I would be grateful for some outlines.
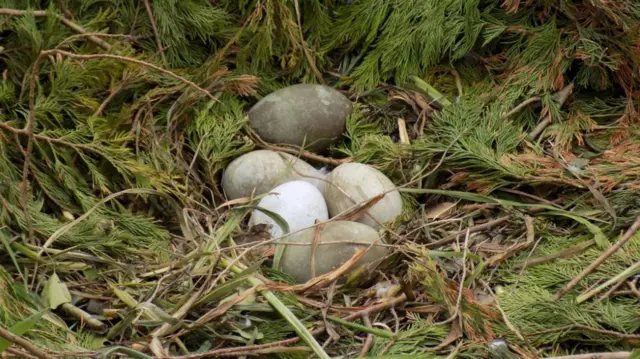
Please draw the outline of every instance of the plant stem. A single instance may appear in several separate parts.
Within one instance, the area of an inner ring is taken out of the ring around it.
[[[363,332],[372,334],[381,337],[391,339],[396,335],[392,332],[386,330],[369,327],[348,321],[338,317],[334,316],[327,316],[327,319],[351,328],[359,330]]]
[[[637,273],[640,269],[640,261],[633,265],[617,275],[607,281],[601,285],[586,293],[579,296],[576,300],[578,304],[579,304],[589,299],[600,292],[607,287],[616,282],[624,280],[629,277]]]
[[[41,359],[55,359],[55,357],[46,353],[43,349],[37,346],[37,345],[26,339],[16,335],[10,332],[6,329],[0,325],[0,336],[10,342],[18,345],[24,348],[37,357]]]
[[[609,257],[612,255],[631,239],[640,228],[640,218],[639,216],[632,225],[624,234],[620,240],[601,255],[578,275],[565,287],[561,289],[555,294],[554,299],[558,300],[574,287],[585,277],[592,272]]]
[[[37,10],[31,11],[8,9],[0,9],[0,15],[11,16],[22,16],[27,15],[30,13],[37,17],[45,17],[49,15],[46,10]],[[66,26],[72,30],[80,34],[87,34],[86,30],[65,17],[57,14],[52,14],[57,18]],[[110,50],[111,46],[106,42],[99,38],[95,36],[89,35],[88,39],[105,50]]]
[[[546,359],[625,359],[630,357],[632,353],[630,352],[614,352],[610,353],[594,353],[574,355],[551,357],[543,358]]]
[[[162,44],[160,38],[155,19],[150,5],[148,0],[143,0],[146,10],[147,14],[149,18],[154,35],[155,36],[156,44],[164,65],[167,66],[167,62]]]

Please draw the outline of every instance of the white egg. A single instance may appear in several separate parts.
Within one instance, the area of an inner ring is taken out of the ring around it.
[[[289,154],[266,150],[257,150],[245,154],[235,159],[229,164],[224,172],[222,180],[222,187],[227,197],[231,200],[265,193],[280,184],[295,180],[300,180],[308,182],[321,189],[324,183],[323,179],[326,175],[304,161]]]
[[[384,197],[372,207],[357,221],[375,228],[380,224],[384,224],[397,218],[402,212],[402,197],[391,180],[382,173],[374,168],[360,163],[345,163],[334,169],[326,178],[326,183],[324,187],[324,195],[331,218],[342,213],[381,194],[385,193]]]
[[[322,194],[316,187],[309,183],[304,181],[292,181],[280,185],[270,191],[269,194],[260,200],[257,206],[277,214],[283,218],[288,224],[290,232],[295,232],[313,226],[317,220],[321,222],[329,220],[327,206]],[[284,229],[271,217],[265,213],[256,209],[252,213],[249,223],[250,226],[261,224],[271,225],[270,231],[272,238],[276,238],[280,237],[284,234]]]

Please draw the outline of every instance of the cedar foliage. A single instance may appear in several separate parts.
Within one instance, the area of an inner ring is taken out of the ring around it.
[[[627,350],[637,345],[640,328],[633,294],[621,293],[577,306],[574,297],[639,261],[637,237],[559,302],[550,297],[599,255],[606,244],[601,242],[581,254],[520,272],[516,263],[558,252],[591,239],[594,225],[612,241],[639,215],[638,77],[640,73],[640,5],[637,1],[497,0],[330,0],[150,1],[152,22],[143,1],[84,0],[4,0],[0,12],[0,152],[0,263],[0,325],[11,328],[25,316],[45,310],[48,317],[24,335],[46,348],[68,351],[92,350],[122,342],[142,342],[193,296],[200,299],[176,329],[190,329],[181,339],[165,343],[173,354],[281,340],[295,333],[263,302],[251,298],[226,311],[221,318],[196,329],[186,326],[247,288],[227,272],[222,273],[214,251],[236,240],[247,209],[213,210],[225,201],[219,190],[219,176],[230,160],[257,147],[246,130],[245,111],[263,95],[292,83],[324,81],[357,97],[356,111],[349,119],[344,143],[332,149],[331,155],[377,166],[399,184],[414,188],[458,189],[528,204],[532,197],[514,197],[501,190],[517,189],[550,200],[571,213],[548,211],[536,219],[537,246],[489,270],[485,268],[487,257],[477,245],[461,265],[460,246],[428,251],[423,246],[459,230],[458,224],[424,228],[420,210],[450,193],[426,198],[405,192],[406,214],[395,230],[410,239],[389,262],[393,275],[411,279],[420,300],[446,309],[433,314],[405,313],[396,339],[374,338],[369,355],[396,354],[435,356],[431,351],[456,331],[447,319],[458,314],[463,320],[458,347],[460,357],[484,358],[486,341],[502,336],[526,355],[548,355],[578,351]],[[73,302],[84,309],[97,295],[112,312],[95,314],[109,325],[104,332],[80,326],[80,318],[45,308],[41,297],[43,284],[56,272],[77,295]],[[463,222],[509,214],[514,220],[493,232],[506,238],[494,244],[506,249],[522,239],[522,206],[456,213]],[[506,315],[528,340],[522,341],[491,307],[477,303],[473,291],[482,290],[480,279],[506,286],[499,299]],[[111,49],[105,50],[61,22],[63,15],[90,33],[102,33]],[[360,351],[361,344],[346,335],[326,349],[336,355]],[[320,315],[289,295],[280,294],[300,318],[322,319]],[[398,143],[396,118],[405,117],[410,128],[411,144]],[[546,115],[552,121],[534,141],[526,137]],[[461,266],[471,265],[463,295],[457,304]],[[110,54],[116,57],[74,58],[62,52],[41,56],[41,52],[54,49],[80,55]],[[556,94],[571,83],[576,87],[563,105]],[[516,113],[505,116],[520,103],[535,96],[540,98]],[[462,196],[465,203],[489,201],[484,197]],[[424,88],[422,80],[441,92],[444,99]],[[263,270],[270,278],[284,282],[282,274]],[[270,354],[278,358],[307,357],[303,354]],[[140,60],[171,71],[172,75],[142,64]],[[380,317],[381,322],[394,323],[393,317]],[[368,303],[358,296],[357,305]]]

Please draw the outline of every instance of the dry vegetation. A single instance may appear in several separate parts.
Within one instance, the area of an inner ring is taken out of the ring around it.
[[[438,0],[242,0],[46,1],[6,0],[0,2],[0,348],[2,358],[73,358],[106,357],[195,359],[213,357],[338,358],[532,358],[571,355],[575,358],[629,358],[640,344],[639,279],[640,243],[640,147],[637,80],[640,74],[640,4],[635,0]],[[318,167],[354,161],[370,164],[387,174],[401,188],[407,211],[384,231],[392,252],[370,282],[353,275],[345,285],[334,284],[336,273],[300,286],[269,266],[270,250],[260,229],[245,226],[252,200],[226,202],[219,186],[221,171],[236,156],[262,146],[302,156]],[[301,82],[325,83],[343,91],[356,104],[342,144],[323,154],[264,143],[248,129],[244,113],[262,96],[284,86]]]

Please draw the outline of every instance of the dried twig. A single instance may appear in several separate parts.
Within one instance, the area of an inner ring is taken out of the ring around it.
[[[294,338],[292,338],[271,343],[256,345],[249,345],[237,347],[218,349],[202,353],[198,353],[171,357],[171,359],[194,359],[218,357],[236,357],[253,353],[263,353],[271,349],[278,348],[283,348],[288,345],[297,343],[301,340],[298,336]],[[321,327],[310,332],[314,335],[318,335],[324,332],[325,327]]]
[[[528,139],[532,141],[536,139],[542,132],[552,121],[552,116],[549,112],[528,135]],[[570,82],[570,84],[558,92],[558,102],[561,108],[572,93],[574,88],[574,84]]]
[[[361,357],[366,357],[373,343],[373,335],[369,332],[366,337],[365,341],[359,355]],[[372,327],[371,321],[368,315],[362,315],[362,320],[365,325],[370,328]]]
[[[526,107],[532,103],[541,101],[541,97],[534,96],[524,101],[507,113],[501,116],[502,119],[506,119],[518,113]]]
[[[368,315],[382,311],[386,309],[394,307],[406,301],[407,299],[406,295],[403,294],[398,297],[369,307],[360,311],[351,314],[346,317],[345,316],[345,320],[351,320],[360,317],[364,315]]]
[[[516,264],[517,267],[521,267],[524,269],[538,265],[546,263],[551,262],[556,259],[567,258],[575,254],[582,253],[590,247],[595,244],[595,240],[590,240],[585,242],[558,252],[549,255],[536,258],[529,260]]]
[[[36,119],[35,118],[36,87],[37,75],[40,64],[47,55],[48,51],[42,51],[39,55],[32,67],[29,82],[29,110],[26,124],[23,130],[28,137],[27,147],[24,153],[24,160],[22,176],[21,191],[21,200],[28,230],[28,235],[29,241],[33,241],[34,231],[32,220],[28,208],[29,187],[28,182],[30,167],[31,154],[33,149],[33,133]]]
[[[31,13],[37,17],[45,17],[49,15],[53,15],[57,18],[66,26],[77,33],[84,34],[88,33],[85,29],[63,16],[51,13],[44,10],[37,10],[31,11],[8,9],[0,9],[0,15],[11,16],[23,16],[27,15]],[[88,39],[103,49],[108,51],[112,48],[108,43],[101,39],[92,35],[88,35]]]
[[[609,290],[598,298],[598,301],[602,302],[610,296],[624,285],[627,283],[625,281],[621,281],[616,284],[617,285],[612,286]]]
[[[521,333],[511,322],[508,318],[507,314],[502,308],[499,301],[498,297],[487,283],[481,280],[481,282],[489,293],[491,294],[495,301],[495,305],[500,312],[504,321],[508,328],[510,330],[521,340],[525,341],[524,337]]]
[[[89,327],[93,329],[100,330],[105,328],[105,324],[96,318],[92,315],[81,309],[75,306],[70,303],[64,303],[60,306],[64,311],[78,319]]]
[[[612,255],[631,239],[640,228],[640,216],[625,233],[619,241],[603,253],[592,263],[579,274],[564,287],[555,294],[554,299],[558,300],[574,287],[585,277],[592,272],[603,262]]]
[[[82,150],[94,152],[98,154],[101,153],[97,149],[88,145],[71,143],[60,139],[37,134],[32,134],[34,139],[40,141],[59,145],[77,150]],[[24,129],[18,129],[9,125],[6,123],[0,122],[0,129],[8,131],[16,135],[20,135],[24,136],[28,135],[28,131]]]
[[[593,328],[585,325],[572,324],[570,325],[539,331],[531,333],[527,333],[527,336],[536,336],[544,334],[575,330],[580,330],[589,331],[600,334],[613,336],[617,338],[626,339],[631,339],[636,340],[640,339],[640,335],[636,334],[627,334],[609,330]]]
[[[54,49],[55,50],[48,50],[41,52],[47,55],[57,54],[69,57],[74,59],[87,60],[105,58],[117,60],[125,62],[133,63],[153,69],[176,79],[204,94],[211,99],[216,100],[218,99],[208,91],[189,80],[171,71],[147,62],[133,58],[118,55],[106,54],[96,54],[86,55],[76,54],[66,51]]]
[[[322,84],[326,84],[320,72],[316,66],[315,62],[309,50],[305,41],[301,23],[301,18],[299,4],[298,0],[294,0],[294,5],[296,13],[298,27],[301,44],[303,51],[312,70],[318,81]]]
[[[350,158],[342,159],[340,160],[321,156],[305,150],[278,146],[267,143],[262,139],[254,132],[250,131],[251,136],[259,147],[268,149],[274,151],[283,152],[295,155],[298,155],[304,158],[315,161],[327,164],[334,166],[338,166],[344,163],[350,162],[353,160]]]
[[[527,231],[527,237],[526,242],[516,244],[510,247],[506,250],[492,256],[487,260],[487,265],[493,266],[497,263],[505,260],[511,257],[522,250],[531,246],[534,242],[535,238],[535,234],[533,224],[533,218],[527,215],[525,217],[525,223]]]
[[[625,359],[631,357],[631,352],[612,352],[610,353],[593,353],[573,355],[553,357],[548,357],[543,359]]]
[[[151,25],[154,35],[156,41],[156,45],[160,54],[162,61],[165,66],[167,65],[167,61],[165,56],[164,49],[162,45],[154,16],[150,5],[148,0],[143,0],[149,20],[150,20]]]
[[[629,287],[631,292],[637,297],[640,298],[640,290],[638,290],[637,286],[638,278],[635,278],[634,280],[627,283]]]
[[[625,279],[637,273],[640,269],[640,261],[633,265],[604,283],[586,293],[581,295],[576,299],[577,303],[581,303],[589,299],[595,295],[599,293],[605,288],[616,282],[623,283]]]
[[[398,127],[400,139],[400,143],[408,145],[410,144],[410,141],[406,126],[406,123],[404,119],[400,118],[399,117],[397,121],[398,123]]]
[[[10,347],[6,349],[6,353],[10,353],[12,355],[5,355],[5,353],[4,352],[1,356],[3,359],[6,358],[12,357],[24,359],[35,359],[39,358],[30,354],[25,351],[16,349]]]
[[[16,335],[10,332],[2,326],[0,326],[0,336],[10,342],[22,347],[37,357],[41,359],[55,359],[55,357],[45,352],[45,350],[37,346],[37,345],[26,339]]]
[[[510,216],[505,216],[500,218],[489,221],[485,223],[473,226],[468,228],[470,234],[471,233],[479,232],[481,231],[492,228],[499,225],[509,221]],[[444,238],[435,242],[429,243],[425,246],[430,249],[438,247],[449,244],[455,240],[461,235],[467,232],[467,228]]]

